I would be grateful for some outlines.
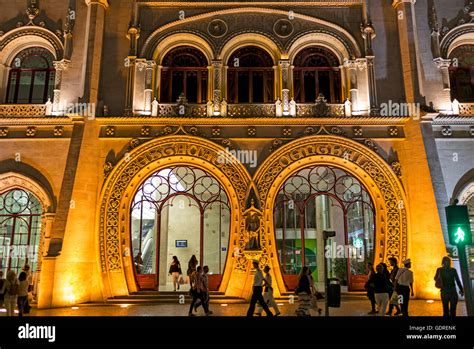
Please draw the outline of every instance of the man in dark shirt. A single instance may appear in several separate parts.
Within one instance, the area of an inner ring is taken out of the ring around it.
[[[451,260],[448,256],[442,258],[442,267],[438,268],[434,279],[439,287],[441,288],[441,298],[443,306],[443,316],[448,317],[446,316],[456,317],[456,309],[458,301],[458,296],[456,290],[456,283],[460,290],[459,294],[463,297],[463,287],[458,275],[457,270],[451,267]]]

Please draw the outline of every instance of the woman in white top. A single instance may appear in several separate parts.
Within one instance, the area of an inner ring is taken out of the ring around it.
[[[265,266],[264,270],[265,274],[264,280],[266,281],[266,285],[263,296],[264,300],[268,306],[268,307],[272,307],[275,311],[275,316],[276,316],[280,315],[280,311],[277,304],[274,299],[273,292],[272,283],[272,279],[270,273],[270,268],[269,266]],[[263,308],[259,304],[257,307],[256,315],[261,316]]]
[[[6,280],[4,283],[2,291],[4,294],[4,301],[7,312],[7,316],[13,316],[17,300],[19,288],[19,283],[17,279],[16,274],[13,270],[8,270]]]

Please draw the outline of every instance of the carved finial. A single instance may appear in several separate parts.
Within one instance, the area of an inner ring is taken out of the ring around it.
[[[254,205],[254,200],[252,197],[251,202],[251,206],[253,209]]]
[[[432,32],[439,32],[439,26],[437,13],[436,8],[434,2],[431,8],[431,13],[430,24]]]
[[[29,19],[28,25],[35,25],[33,21],[40,13],[39,4],[38,5],[38,0],[28,0],[27,9],[26,8],[26,13]]]

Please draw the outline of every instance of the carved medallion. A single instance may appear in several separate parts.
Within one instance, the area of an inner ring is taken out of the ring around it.
[[[227,33],[228,29],[227,25],[223,20],[219,19],[214,19],[209,23],[208,28],[208,33],[212,36],[216,38],[218,38],[222,37]]]
[[[282,38],[285,38],[289,36],[293,33],[294,29],[293,25],[289,20],[285,19],[280,19],[275,22],[274,27],[273,29],[276,35]]]

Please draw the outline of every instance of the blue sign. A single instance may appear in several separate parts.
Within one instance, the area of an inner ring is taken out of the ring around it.
[[[184,248],[188,247],[187,242],[187,240],[175,240],[175,247],[178,248]]]

